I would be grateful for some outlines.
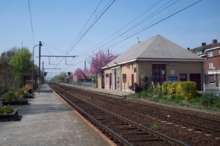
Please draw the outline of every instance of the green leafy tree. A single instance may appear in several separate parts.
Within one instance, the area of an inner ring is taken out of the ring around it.
[[[67,76],[66,72],[61,72],[60,75],[56,75],[55,77],[50,80],[50,82],[59,83],[64,82],[66,77],[67,77]]]
[[[31,57],[32,55],[27,47],[22,47],[24,48],[19,48],[13,56],[12,55],[10,62],[9,60],[9,65],[10,65],[16,68],[17,70],[16,75],[15,73],[15,78],[13,79],[18,80],[22,80],[23,75],[27,70],[31,69],[32,64]]]

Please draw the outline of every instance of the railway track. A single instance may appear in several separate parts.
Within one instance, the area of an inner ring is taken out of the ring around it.
[[[128,119],[99,106],[73,94],[74,93],[69,93],[67,88],[64,89],[59,86],[55,84],[49,84],[51,88],[65,100],[94,125],[96,126],[114,142],[118,145],[173,145],[177,145],[184,146],[188,145],[184,143],[155,131],[135,122]],[[73,92],[73,90],[69,90],[71,91]]]
[[[174,111],[158,107],[143,104],[139,103],[132,102],[130,101],[113,98],[110,97],[105,95],[100,96],[95,93],[90,92],[86,92],[82,90],[77,89],[73,89],[76,91],[82,94],[93,97],[93,98],[97,98],[106,102],[108,102],[112,104],[117,104],[117,105],[128,109],[129,110],[133,110],[139,113],[147,115],[150,117],[154,118],[159,119],[164,122],[170,122],[175,123],[176,126],[180,126],[187,127],[193,129],[198,133],[202,132],[210,136],[210,134],[218,139],[220,136],[220,121],[218,120],[207,118],[197,116],[179,112]]]

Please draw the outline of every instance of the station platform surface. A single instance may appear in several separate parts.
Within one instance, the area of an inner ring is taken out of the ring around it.
[[[41,94],[35,93],[35,98],[28,100],[29,105],[25,105],[13,106],[13,109],[17,109],[19,116],[22,116],[20,120],[16,121],[0,122],[0,145],[5,146],[62,146],[104,146],[113,145],[109,139],[105,137],[102,133],[95,128],[83,118],[73,109],[64,101],[53,92],[47,84],[43,84],[41,88]]]
[[[115,90],[107,89],[95,88],[84,86],[75,85],[71,84],[63,83],[59,83],[64,85],[73,86],[79,88],[87,89],[88,90],[97,91],[98,92],[111,94],[116,95],[122,96],[132,94],[132,91],[131,93],[129,92]]]

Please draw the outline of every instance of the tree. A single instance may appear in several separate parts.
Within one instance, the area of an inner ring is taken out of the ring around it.
[[[0,63],[8,63],[11,59],[12,56],[14,56],[17,50],[17,48],[13,47],[13,48],[7,51],[2,53],[0,57]]]
[[[75,74],[76,74],[78,79],[86,78],[85,79],[87,78],[86,74],[82,69],[78,68],[77,69],[75,72]]]
[[[50,80],[50,82],[59,83],[64,82],[66,77],[67,77],[67,76],[66,72],[61,72],[60,75],[56,75],[55,77]]]
[[[32,55],[27,47],[22,47],[24,48],[19,48],[14,55],[13,57],[12,55],[10,62],[9,60],[9,65],[10,65],[16,68],[17,71],[15,75],[15,80],[22,80],[22,77],[24,73],[25,72],[31,68],[32,64],[31,57]]]
[[[93,54],[94,55],[89,56],[89,58],[87,59],[90,65],[90,73],[92,74],[96,74],[96,75],[102,72],[102,67],[103,67],[108,64],[108,54],[106,50],[106,52],[103,50],[99,50],[98,52]],[[109,52],[109,62],[110,62],[119,56],[119,54],[115,54],[115,55],[111,52]]]

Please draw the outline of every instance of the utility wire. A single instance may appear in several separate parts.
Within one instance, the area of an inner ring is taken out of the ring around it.
[[[120,34],[116,37],[102,45],[95,49],[94,50],[94,46],[91,50],[90,48],[91,51],[86,51],[86,53],[85,52],[79,55],[81,56],[82,54],[88,54],[95,50],[100,49],[100,48],[105,46],[117,39],[123,37],[121,36],[130,31],[141,24],[148,20],[157,15],[163,11],[170,7],[179,1],[179,0],[176,1],[165,8],[163,10],[159,11],[161,9],[165,6],[170,2],[173,0],[170,0],[170,1],[166,3],[159,8],[151,14],[146,17],[142,20],[137,23],[133,26],[122,33]],[[118,33],[119,32],[115,32],[114,34]],[[160,11],[157,13],[155,12]],[[150,10],[152,8],[151,6]],[[158,4],[157,2],[156,4]],[[82,55],[84,56],[86,55]]]
[[[197,1],[194,3],[185,7],[182,9],[178,11],[173,13],[166,17],[165,16],[174,11],[178,9],[179,9],[185,5],[187,4],[185,4],[178,8],[168,13],[162,17],[157,19],[157,22],[156,22],[151,25],[144,28],[140,29],[132,34],[121,40],[113,44],[105,49],[104,50],[111,48],[116,45],[130,38],[135,35],[136,35],[141,32],[152,27],[157,24],[160,23],[165,20],[183,11],[196,4],[200,2],[202,0],[198,0],[200,1]],[[82,62],[84,62],[82,61],[84,60],[80,61],[74,64],[70,67],[69,68],[69,69],[73,67],[73,66]],[[158,19],[162,19],[160,20],[158,20]],[[164,17],[166,18],[163,18]]]
[[[58,49],[50,45],[45,43],[46,42],[43,42],[43,46],[47,45],[48,46],[61,52],[65,53],[65,52]]]
[[[30,19],[31,26],[32,34],[33,41],[33,45],[35,45],[34,35],[33,28],[32,19],[31,12],[30,1],[28,0],[29,9]]]
[[[96,23],[105,13],[112,5],[115,1],[116,0],[113,0],[110,5],[109,4],[105,10],[102,10],[104,11],[100,14],[101,15],[97,17],[99,18],[95,19],[95,20],[84,33],[82,36],[81,34],[81,36],[76,42],[73,46],[66,54],[68,54],[80,41],[88,32]],[[60,65],[58,64],[64,59],[60,59],[62,60],[56,65]]]

